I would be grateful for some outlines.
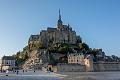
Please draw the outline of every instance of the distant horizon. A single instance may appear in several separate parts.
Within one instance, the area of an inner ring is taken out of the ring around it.
[[[0,0],[0,13],[1,11],[0,18],[0,37],[1,35],[0,44],[0,53],[1,53],[0,57],[4,56],[5,55],[10,55],[14,54],[19,51],[20,51],[27,45],[30,35],[32,35],[39,34],[41,30],[47,29],[47,27],[56,27],[57,22],[58,18],[58,12],[59,8],[61,10],[62,20],[64,24],[68,24],[69,23],[73,29],[74,30],[76,31],[77,35],[81,35],[82,40],[88,44],[90,48],[102,48],[106,55],[112,55],[112,54],[117,56],[120,57],[120,51],[119,47],[120,43],[120,36],[119,38],[120,30],[120,22],[119,24],[120,18],[120,1],[118,0],[98,0],[100,1],[93,0],[89,1],[89,0],[69,1],[69,2],[62,0],[57,0],[59,1],[54,0],[52,1],[46,0],[42,1],[34,0],[22,0],[18,1],[14,0],[8,1],[10,0]]]

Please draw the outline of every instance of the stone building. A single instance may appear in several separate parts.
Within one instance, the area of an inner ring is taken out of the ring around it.
[[[68,57],[68,64],[72,64],[76,65],[79,64],[77,65],[81,64],[79,65],[84,65],[86,69],[86,71],[94,71],[93,66],[93,56],[92,55],[88,55],[84,56],[83,53],[76,53],[72,54],[69,54]]]
[[[71,53],[73,54],[69,54],[68,57],[68,64],[79,64],[84,65],[84,57],[83,53]]]
[[[48,26],[47,30],[43,30],[39,33],[41,34],[36,35],[32,35],[30,36],[28,44],[31,46],[33,45],[31,44],[37,41],[41,41],[39,42],[43,43],[44,47],[48,47],[49,43],[65,43],[72,44],[76,44],[77,40],[77,36],[75,31],[73,30],[72,29],[70,25],[68,24],[69,25],[64,25],[61,18],[60,9],[59,12],[59,18],[57,22],[57,28],[49,28]]]
[[[93,55],[86,55],[85,60],[84,58],[84,63],[86,67],[86,71],[90,72],[88,71],[94,71],[93,64]]]
[[[56,65],[58,66],[55,66],[55,71],[58,72],[89,72],[94,71],[95,72],[110,71],[120,71],[120,63],[118,62],[92,62],[94,61],[90,59],[93,57],[88,55],[84,60],[85,65],[77,64],[67,64],[63,63],[64,64],[61,63]],[[54,71],[54,66],[50,66],[53,71]]]
[[[1,70],[6,70],[10,69],[10,70],[15,68],[15,58],[12,56],[3,56],[1,60]]]

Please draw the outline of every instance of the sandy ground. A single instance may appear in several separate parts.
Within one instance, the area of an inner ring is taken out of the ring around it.
[[[62,73],[60,74],[67,75],[69,75],[65,77],[61,80],[120,80],[120,72],[64,72],[66,73]]]
[[[42,77],[40,76],[44,77],[42,76],[47,77],[57,77],[62,75],[60,74],[59,74],[51,72],[46,72],[39,70],[35,70],[35,73],[34,70],[28,70],[23,72],[23,70],[19,70],[18,75],[17,72],[14,73],[10,71],[7,73],[0,73],[0,77],[8,75],[9,76],[35,76]]]
[[[58,74],[51,72],[45,72],[38,70],[37,70],[34,72],[33,70],[25,71],[24,72],[21,70],[19,70],[18,74],[16,73],[11,72],[5,73],[0,73],[0,80],[60,80],[62,79],[58,77],[62,74]],[[6,75],[7,75],[7,76],[6,77]]]
[[[29,77],[29,80],[44,80],[42,79],[47,80],[120,80],[120,72],[66,72],[54,73],[50,72],[52,73],[46,72],[48,73],[38,70],[34,72],[33,70],[30,70],[26,72],[25,70],[24,74],[22,70],[20,70],[18,74],[18,76],[16,73],[12,73],[12,72],[7,73],[9,75],[7,76],[6,77],[6,73],[1,73],[0,74],[0,80],[1,80],[1,78],[8,80],[23,80],[23,76],[24,78],[24,80],[28,79]],[[17,78],[18,79],[13,79],[13,78]]]

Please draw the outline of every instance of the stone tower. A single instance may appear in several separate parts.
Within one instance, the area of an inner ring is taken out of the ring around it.
[[[94,71],[93,66],[93,56],[91,55],[86,55],[88,56],[84,59],[84,63],[86,67],[86,71],[89,72]]]

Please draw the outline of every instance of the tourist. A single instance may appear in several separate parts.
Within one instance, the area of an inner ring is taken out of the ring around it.
[[[19,72],[17,69],[17,76]]]
[[[13,73],[15,73],[15,70],[13,70]]]
[[[6,70],[6,74],[7,73],[10,71]]]
[[[23,72],[24,74],[24,69]]]

